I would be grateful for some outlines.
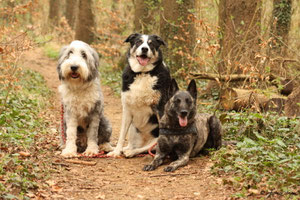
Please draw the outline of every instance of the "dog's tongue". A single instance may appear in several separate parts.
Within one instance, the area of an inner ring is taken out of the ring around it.
[[[150,59],[148,58],[144,58],[140,56],[137,56],[137,59],[140,65],[145,66],[147,65]]]
[[[188,120],[187,122],[187,117],[182,118],[182,117],[179,116],[179,123],[181,127],[183,127],[187,126]]]

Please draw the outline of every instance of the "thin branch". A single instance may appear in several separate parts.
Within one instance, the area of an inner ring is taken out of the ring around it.
[[[163,174],[151,175],[148,177],[156,177],[171,176],[186,176],[195,174],[197,173],[180,173],[174,174],[170,173],[168,174]]]

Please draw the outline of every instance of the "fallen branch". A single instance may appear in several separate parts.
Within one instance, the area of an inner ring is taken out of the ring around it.
[[[164,174],[152,175],[148,177],[155,177],[170,176],[178,176],[191,175],[196,173],[181,173],[173,174],[169,173],[171,174]]]
[[[64,160],[67,161],[65,162],[76,164],[80,164],[85,165],[92,166],[96,165],[96,162],[90,161],[75,160],[71,159]]]
[[[243,74],[238,74],[222,75],[210,73],[198,73],[190,72],[190,76],[191,75],[196,79],[203,79],[214,80],[218,80],[223,82],[228,81],[243,81],[252,78],[257,78],[260,80],[264,80],[267,78],[269,78],[270,81],[274,80],[278,78],[281,80],[282,78],[276,76],[271,74],[268,76],[259,76],[259,74],[256,76],[247,75]]]
[[[52,162],[52,165],[57,165],[65,167],[69,167],[69,165],[62,163],[60,163]]]

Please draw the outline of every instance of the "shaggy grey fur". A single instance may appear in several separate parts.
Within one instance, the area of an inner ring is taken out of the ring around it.
[[[57,70],[61,84],[59,87],[59,91],[61,94],[64,110],[64,135],[66,139],[66,144],[61,156],[66,157],[75,157],[77,152],[84,152],[84,154],[89,155],[97,154],[99,151],[99,145],[103,147],[105,151],[111,151],[112,149],[109,143],[112,130],[108,119],[104,116],[103,109],[103,95],[100,86],[100,82],[98,69],[99,63],[99,58],[97,52],[87,44],[81,41],[73,41],[70,45],[63,47],[60,53]]]

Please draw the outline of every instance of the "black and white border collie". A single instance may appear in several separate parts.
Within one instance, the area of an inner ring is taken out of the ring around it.
[[[157,142],[157,138],[159,134],[158,123],[158,117],[162,117],[164,106],[168,99],[168,90],[171,83],[171,79],[169,69],[164,65],[162,53],[159,47],[166,44],[158,35],[144,35],[136,33],[131,35],[124,41],[130,43],[130,48],[127,54],[128,65],[124,70],[122,76],[122,88],[121,99],[123,108],[122,115],[122,122],[119,139],[116,148],[108,154],[115,157],[120,156],[122,152],[127,157],[132,157],[138,154],[145,152],[153,145]],[[129,133],[127,146],[123,148],[123,147],[127,133]]]

